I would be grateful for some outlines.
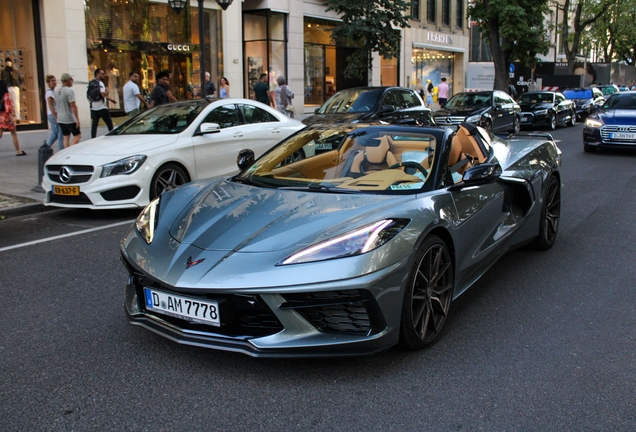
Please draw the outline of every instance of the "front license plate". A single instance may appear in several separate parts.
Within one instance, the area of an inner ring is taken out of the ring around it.
[[[530,118],[528,117],[522,117],[521,120],[522,123],[526,123],[530,122]]]
[[[52,191],[54,195],[70,196],[79,196],[80,194],[80,190],[79,186],[55,186],[55,185],[52,187]]]
[[[636,133],[610,133],[610,138],[613,139],[625,139],[632,140],[636,139]]]
[[[144,288],[145,302],[146,308],[150,311],[167,315],[183,319],[189,321],[216,326],[220,326],[220,317],[218,303],[213,301],[205,301],[167,293],[148,288]]]

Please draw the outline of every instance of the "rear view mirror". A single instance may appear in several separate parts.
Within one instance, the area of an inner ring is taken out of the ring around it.
[[[248,168],[254,163],[255,157],[254,152],[250,149],[244,149],[239,152],[237,159],[237,165],[240,171],[243,171]]]

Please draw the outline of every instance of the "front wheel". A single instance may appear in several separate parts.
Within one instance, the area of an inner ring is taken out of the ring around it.
[[[554,243],[558,232],[560,217],[560,199],[561,185],[559,179],[553,176],[549,181],[546,190],[541,211],[538,236],[533,244],[537,249],[544,250],[550,249]]]
[[[550,130],[552,131],[556,129],[556,117],[554,113],[553,112],[549,112],[548,115],[548,130]]]
[[[512,134],[516,134],[520,132],[520,119],[516,115],[513,117],[512,130]]]
[[[431,343],[439,334],[447,318],[453,294],[453,264],[448,250],[445,244],[439,237],[432,235],[425,240],[416,253],[414,264],[408,279],[403,302],[400,329],[400,345],[405,348],[414,350],[423,348]]]
[[[490,132],[492,132],[492,124],[491,120],[487,119],[486,119],[482,121],[482,127]]]
[[[149,197],[151,201],[155,198],[170,190],[174,189],[188,182],[188,177],[185,171],[176,164],[169,163],[160,167],[153,176],[150,186]]]
[[[575,111],[574,110],[570,112],[570,118],[568,122],[565,124],[569,127],[571,127],[575,125],[576,123],[576,118],[577,116]]]

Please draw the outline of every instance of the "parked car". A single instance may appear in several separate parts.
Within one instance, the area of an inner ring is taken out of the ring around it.
[[[618,86],[613,84],[608,84],[610,85],[595,85],[594,87],[598,88],[602,92],[603,96],[607,98],[608,97],[621,91],[619,87]]]
[[[516,133],[520,131],[520,116],[521,108],[508,94],[502,91],[483,91],[481,92],[470,92],[458,93],[451,97],[443,108],[433,113],[433,117],[437,125],[459,124],[465,122],[479,125],[495,133],[511,132]]]
[[[248,146],[260,155],[281,140],[304,127],[299,121],[293,120],[266,105],[248,99],[199,99],[162,105],[144,112],[129,120],[106,135],[78,144],[53,155],[46,163],[42,186],[46,192],[44,204],[48,206],[86,208],[94,209],[143,207],[162,193],[194,180],[236,173],[235,159],[239,150]],[[298,152],[312,152],[311,147]]]
[[[574,101],[576,108],[578,119],[583,119],[597,111],[600,106],[605,102],[605,98],[600,90],[594,86],[586,89],[582,88],[569,89],[562,92],[566,98]]]
[[[486,272],[500,256],[517,245],[532,241],[538,249],[549,249],[556,240],[560,217],[560,151],[550,136],[514,136],[507,142],[476,126],[465,123],[456,128],[358,124],[314,125],[289,137],[255,161],[251,150],[242,151],[239,158],[240,175],[190,183],[156,198],[143,211],[120,244],[123,261],[130,275],[125,288],[125,308],[129,322],[180,343],[269,357],[356,355],[374,353],[399,343],[409,349],[423,348],[440,336],[452,302]],[[316,145],[326,140],[332,144],[332,151],[285,165],[288,155],[309,144]]]
[[[631,91],[615,94],[608,98],[598,113],[589,116],[585,123],[583,134],[584,150],[587,152],[592,152],[600,148],[636,148],[636,91]]]
[[[304,124],[309,125],[317,123],[331,124],[338,123],[348,123],[382,121],[387,123],[398,124],[432,125],[431,110],[425,106],[420,96],[415,90],[401,87],[363,87],[342,90],[337,92],[323,104],[320,108],[316,109],[315,114],[302,120]]]
[[[620,92],[629,91],[630,89],[628,87],[624,86],[619,86],[619,90]]]
[[[543,91],[539,92],[528,92],[521,95],[517,101],[521,108],[521,127],[546,127],[550,130],[554,130],[557,125],[561,125],[574,126],[576,119],[576,107],[574,102],[567,99],[561,92],[552,92]]]

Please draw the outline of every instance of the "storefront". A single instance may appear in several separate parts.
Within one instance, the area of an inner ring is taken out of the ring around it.
[[[117,102],[109,102],[110,111],[123,111],[123,87],[132,71],[139,72],[141,77],[140,86],[142,93],[149,94],[154,87],[156,74],[165,69],[172,73],[170,85],[172,94],[179,100],[195,98],[200,90],[200,77],[198,8],[189,6],[178,15],[167,3],[151,2],[147,0],[128,1],[116,0],[85,0],[85,8],[88,57],[87,80],[92,79],[95,69],[104,69],[109,96]],[[223,53],[221,41],[222,28],[220,10],[205,9],[205,26],[206,68],[210,73],[217,88],[219,79],[223,74]]]
[[[453,74],[455,55],[451,52],[447,52],[434,49],[424,48],[414,48],[412,58],[413,71],[411,81],[415,83],[415,87],[419,90],[420,84],[423,88],[427,87],[427,80],[430,80],[436,88],[441,81],[442,77],[446,78],[452,94],[453,86]]]
[[[46,109],[40,96],[44,93],[44,87],[41,45],[40,24],[38,0],[20,2],[16,1],[4,2],[0,10],[0,68],[5,68],[5,58],[9,57],[12,62],[12,66],[17,73],[19,83],[16,95],[17,100],[14,108],[19,110],[19,120],[18,130],[39,129],[44,126]]]

